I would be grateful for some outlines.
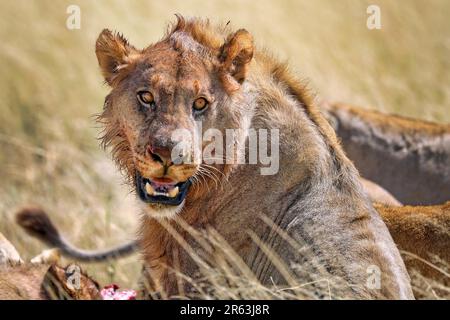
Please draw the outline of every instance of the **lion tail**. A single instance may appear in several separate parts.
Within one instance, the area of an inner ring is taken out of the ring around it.
[[[84,250],[76,247],[67,241],[59,232],[45,211],[38,207],[24,207],[16,213],[16,221],[30,236],[37,238],[49,246],[59,248],[62,254],[67,257],[86,262],[98,262],[127,256],[135,252],[137,248],[137,244],[136,241],[131,241],[115,247],[103,250]]]

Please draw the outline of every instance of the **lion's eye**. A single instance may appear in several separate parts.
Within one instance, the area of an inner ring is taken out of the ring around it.
[[[148,91],[139,91],[137,95],[139,101],[146,106],[151,106],[154,102],[154,98],[152,94]]]
[[[205,98],[201,97],[195,100],[193,104],[193,108],[198,111],[200,111],[206,108],[208,104],[208,102]]]

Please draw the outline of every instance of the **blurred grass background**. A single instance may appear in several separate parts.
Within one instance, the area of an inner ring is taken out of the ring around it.
[[[123,32],[136,47],[143,47],[158,40],[165,30],[166,22],[174,20],[174,13],[207,17],[214,21],[230,21],[235,28],[244,27],[254,34],[258,46],[268,47],[282,59],[288,59],[300,76],[310,83],[311,89],[321,98],[354,104],[440,122],[450,122],[450,1],[443,0],[373,1],[340,0],[298,1],[208,1],[202,0],[130,1],[0,0],[0,59],[2,68],[0,78],[0,231],[13,242],[26,259],[38,254],[44,247],[14,226],[13,214],[22,204],[33,203],[45,207],[70,240],[85,248],[101,248],[133,238],[137,215],[134,206],[133,199],[107,154],[100,149],[96,139],[100,130],[91,116],[101,111],[104,97],[108,91],[98,70],[94,47],[97,35],[105,27]],[[88,266],[88,271],[103,283],[115,281],[124,286],[134,287],[141,267],[134,256],[120,261]],[[381,7],[382,30],[368,30],[366,26],[366,7],[375,3]],[[73,3],[81,7],[81,30],[66,29],[67,7]]]

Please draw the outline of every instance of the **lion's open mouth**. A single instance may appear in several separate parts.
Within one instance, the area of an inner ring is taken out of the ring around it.
[[[189,178],[187,181],[178,183],[162,183],[150,180],[150,179],[142,177],[140,174],[137,174],[136,181],[136,186],[139,196],[142,201],[149,203],[153,203],[177,206],[180,205],[185,198],[188,190],[191,184]]]

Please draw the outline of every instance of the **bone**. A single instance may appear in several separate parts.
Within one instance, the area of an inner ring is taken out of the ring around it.
[[[14,246],[4,237],[2,233],[0,233],[0,266],[3,265],[19,264],[23,263],[23,261]]]
[[[51,248],[53,249],[48,249],[43,251],[38,255],[31,259],[30,262],[33,264],[49,264],[58,263],[61,257],[60,250],[56,248]]]

